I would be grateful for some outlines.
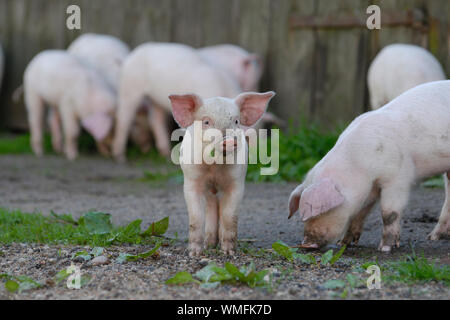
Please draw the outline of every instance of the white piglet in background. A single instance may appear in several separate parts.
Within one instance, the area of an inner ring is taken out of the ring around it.
[[[380,109],[362,115],[355,119],[341,135],[333,148],[307,175],[303,183],[292,192],[289,201],[290,218],[298,209],[305,224],[303,247],[316,248],[341,240],[345,244],[358,241],[362,231],[365,218],[379,197],[383,224],[383,233],[379,249],[387,253],[395,246],[399,246],[401,216],[406,206],[412,185],[418,180],[445,172],[446,198],[438,223],[428,237],[433,240],[450,236],[450,190],[448,184],[450,169],[450,81],[437,81],[418,86],[404,93]]]
[[[167,122],[171,109],[167,96],[171,94],[181,94],[187,92],[194,92],[206,98],[217,96],[233,97],[241,92],[239,84],[225,72],[214,67],[205,61],[196,50],[186,45],[171,43],[147,43],[136,48],[127,58],[123,66],[119,90],[119,100],[117,116],[117,123],[113,148],[114,155],[119,161],[125,159],[125,149],[130,127],[144,101],[150,106],[149,122],[155,138],[156,146],[159,152],[166,156],[170,156],[170,140]]]
[[[376,109],[381,107],[395,98],[404,92],[418,85],[428,82],[437,81],[446,79],[444,71],[439,62],[431,53],[419,46],[407,44],[394,44],[384,47],[375,58],[370,66],[367,79],[371,105],[371,109]]]
[[[250,92],[241,94],[234,99],[219,97],[204,99],[195,94],[175,95],[170,96],[174,118],[182,128],[188,129],[181,145],[180,162],[184,177],[184,193],[189,215],[189,250],[192,257],[200,254],[206,241],[206,246],[216,246],[219,241],[224,254],[233,254],[237,237],[238,206],[243,199],[247,166],[246,160],[248,151],[244,136],[244,129],[254,125],[263,115],[271,98],[275,96],[273,92],[261,93],[254,93]],[[202,146],[200,150],[201,154],[212,154],[207,148],[211,141],[205,133],[209,129],[215,129],[219,137],[212,140],[213,145],[218,143],[222,152],[214,153],[219,158],[224,157],[228,154],[241,151],[245,151],[245,161],[231,164],[222,159],[222,164],[218,162],[209,164],[203,160],[199,163],[194,163],[195,146]],[[203,134],[195,130],[195,121],[202,130]]]
[[[72,55],[78,58],[95,70],[100,73],[100,74],[114,90],[117,90],[119,84],[120,72],[123,63],[130,52],[129,47],[124,42],[117,38],[109,35],[87,33],[80,36],[71,43],[67,50]]]
[[[67,51],[81,60],[100,74],[114,91],[117,92],[120,80],[120,74],[123,63],[130,52],[128,45],[119,39],[109,35],[88,33],[80,36],[72,42]],[[147,152],[151,147],[151,139],[146,112],[138,112],[136,120],[132,126],[130,136],[132,141],[140,148],[142,152]]]
[[[263,60],[259,54],[251,53],[238,46],[230,44],[221,44],[201,48],[197,50],[206,61],[230,74],[239,84],[243,92],[252,91],[259,92],[259,83],[263,73],[264,67]],[[279,118],[272,113],[266,112],[258,123],[257,128],[261,128],[268,124],[274,124],[281,127],[285,125],[284,121]]]
[[[64,150],[68,159],[73,159],[78,155],[77,140],[80,131],[79,122],[94,137],[101,152],[106,152],[107,148],[106,143],[112,130],[115,110],[115,97],[114,93],[100,76],[95,71],[81,63],[78,59],[61,50],[48,50],[40,53],[34,57],[27,67],[24,74],[24,88],[25,102],[28,113],[28,118],[31,131],[31,142],[33,151],[37,155],[43,155],[42,139],[43,135],[43,121],[46,106],[50,106],[54,116],[50,126],[53,147],[57,152],[62,149],[62,138],[60,122],[64,133]]]
[[[257,54],[251,53],[238,46],[229,44],[218,45],[210,46],[198,49],[198,51],[204,59],[213,65],[231,74],[238,83],[243,91],[258,91],[259,87],[259,83],[263,72],[263,66],[261,57]]]

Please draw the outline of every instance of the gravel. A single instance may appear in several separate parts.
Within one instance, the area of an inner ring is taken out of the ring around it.
[[[31,244],[18,244],[0,245],[0,274],[26,275],[44,284],[42,288],[15,293],[9,293],[0,285],[0,299],[326,299],[335,298],[333,294],[341,292],[327,289],[324,285],[329,279],[344,279],[349,272],[364,280],[369,276],[354,267],[377,258],[381,261],[399,259],[411,251],[407,243],[413,244],[418,252],[424,251],[425,255],[444,264],[450,264],[450,240],[427,241],[426,236],[434,227],[444,199],[444,190],[415,187],[403,219],[402,246],[391,255],[380,254],[376,249],[381,235],[381,221],[379,207],[374,208],[366,223],[359,245],[347,249],[343,257],[333,267],[313,266],[288,262],[269,253],[262,256],[255,254],[259,248],[270,249],[272,243],[281,240],[291,245],[298,244],[302,238],[302,223],[298,217],[287,221],[287,198],[296,184],[292,183],[276,184],[247,184],[239,220],[239,239],[244,239],[236,256],[228,257],[213,252],[198,258],[190,258],[186,251],[186,239],[188,231],[188,221],[181,185],[174,182],[152,184],[140,181],[145,170],[152,168],[152,164],[146,161],[127,165],[120,165],[108,160],[95,157],[84,157],[71,163],[61,157],[49,156],[38,158],[28,155],[16,156],[1,156],[0,161],[0,207],[47,214],[52,210],[58,213],[71,213],[75,218],[92,209],[111,213],[114,224],[124,224],[136,219],[143,219],[143,227],[166,216],[170,217],[168,236],[179,237],[175,244],[161,248],[158,258],[151,258],[120,264],[115,259],[122,253],[138,254],[152,249],[143,245],[126,245],[107,247],[102,255],[89,261],[72,259],[72,255],[79,251],[93,249],[85,246],[74,246]],[[212,289],[204,289],[195,284],[180,286],[165,286],[164,281],[179,271],[195,272],[212,262],[222,265],[228,261],[240,266],[254,261],[257,270],[267,269],[271,271],[273,282],[272,290],[235,285],[225,285]],[[363,285],[352,290],[349,299],[450,299],[450,287],[435,282],[411,284],[384,282],[381,290],[369,290]],[[78,290],[68,289],[64,282],[57,284],[53,281],[56,274],[72,264],[80,266],[82,275],[91,277],[88,284]]]

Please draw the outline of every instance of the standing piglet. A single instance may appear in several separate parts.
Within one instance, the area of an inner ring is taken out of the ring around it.
[[[189,92],[194,92],[206,98],[216,96],[233,97],[241,92],[239,85],[225,72],[212,66],[203,59],[196,50],[186,45],[171,43],[147,43],[138,47],[129,55],[124,63],[119,88],[119,101],[117,115],[117,124],[113,148],[114,156],[120,161],[125,159],[125,148],[130,128],[138,110],[142,106],[142,102],[146,100],[146,105],[150,106],[149,119],[150,126],[153,131],[157,148],[160,153],[166,156],[170,156],[170,142],[167,122],[167,117],[171,111],[170,104],[166,97],[173,93],[178,94]]]
[[[450,235],[450,216],[448,183],[450,168],[450,81],[437,81],[418,86],[401,95],[382,108],[362,115],[355,119],[341,135],[332,150],[308,173],[304,182],[291,193],[289,201],[290,218],[298,209],[305,224],[303,247],[316,248],[340,240],[345,244],[358,241],[362,231],[365,218],[379,197],[384,228],[379,250],[388,252],[395,246],[399,246],[401,216],[407,204],[411,187],[417,180],[445,172],[446,198],[438,223],[429,236],[433,240]]]
[[[237,209],[243,197],[246,172],[247,168],[247,145],[245,141],[243,129],[254,125],[263,115],[271,98],[275,96],[273,92],[261,93],[250,93],[241,94],[234,99],[219,97],[204,99],[195,94],[175,95],[170,96],[174,118],[182,128],[187,128],[185,136],[181,145],[180,161],[184,176],[184,193],[189,215],[189,251],[191,256],[195,256],[201,253],[204,243],[204,232],[206,235],[206,245],[215,247],[220,240],[221,249],[227,254],[233,254],[237,235]],[[231,153],[233,157],[237,150],[237,158],[235,162],[231,163],[225,158]],[[214,153],[218,161],[210,162],[205,158]],[[206,149],[210,143],[219,147],[213,150]],[[244,153],[243,161],[239,161],[239,151]],[[196,154],[200,154],[200,161],[195,160]],[[199,152],[195,149],[200,145]]]
[[[446,79],[445,74],[438,60],[429,52],[421,47],[407,44],[392,44],[382,49],[374,59],[368,71],[368,75],[367,79],[370,96],[371,108],[375,109],[379,108],[404,92],[418,85],[428,82],[437,81]]]
[[[59,125],[61,121],[64,134],[64,150],[68,159],[75,159],[78,153],[77,146],[77,138],[79,134],[79,122],[94,137],[101,152],[108,148],[105,144],[112,128],[115,109],[115,98],[114,94],[105,82],[95,71],[81,63],[78,59],[61,50],[46,50],[34,57],[27,67],[24,74],[24,86],[25,102],[28,113],[28,118],[31,131],[31,146],[36,155],[43,155],[42,139],[43,135],[43,120],[46,105],[48,105],[56,116],[54,121],[50,125],[53,147],[57,151],[62,149],[62,137]]]

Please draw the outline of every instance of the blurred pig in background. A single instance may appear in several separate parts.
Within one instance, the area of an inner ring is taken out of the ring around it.
[[[61,151],[63,142],[60,123],[64,132],[64,150],[67,158],[71,160],[76,158],[78,153],[77,140],[80,130],[79,122],[95,138],[100,153],[109,154],[108,144],[112,130],[116,99],[114,92],[99,74],[73,56],[62,50],[48,50],[40,53],[34,57],[27,67],[24,74],[24,90],[25,102],[28,113],[28,119],[31,131],[31,143],[34,153],[39,156],[43,154],[43,120],[46,105],[51,107],[53,116],[50,122],[50,128],[53,148],[57,151]]]
[[[259,92],[259,85],[264,69],[264,65],[262,57],[259,54],[251,53],[238,46],[230,44],[219,44],[198,49],[198,51],[204,59],[213,65],[226,71],[237,81],[244,92],[248,91]],[[259,129],[268,125],[274,124],[282,128],[285,124],[284,122],[273,114],[274,113],[266,112],[260,121],[256,124],[255,129]]]
[[[80,36],[71,43],[67,50],[69,53],[75,56],[94,69],[102,76],[110,87],[117,93],[122,65],[124,61],[130,52],[128,45],[119,39],[109,35],[88,33]],[[130,136],[133,143],[139,147],[142,152],[148,152],[151,147],[151,137],[145,108],[141,108],[140,112],[137,113],[137,116],[131,130]]]
[[[446,77],[442,67],[439,62],[431,53],[419,46],[407,44],[393,44],[385,47],[380,51],[373,61],[368,71],[368,77],[367,79],[370,96],[371,109],[375,109],[379,108],[392,100],[404,92],[416,86],[427,82],[445,80]]]
[[[170,147],[169,130],[167,125],[168,115],[172,112],[168,96],[174,94],[195,93],[206,98],[216,96],[235,97],[242,91],[237,81],[226,72],[210,64],[200,55],[198,51],[186,45],[173,43],[148,43],[139,46],[128,56],[124,63],[119,88],[119,103],[116,117],[117,122],[113,146],[113,153],[117,160],[124,161],[127,138],[132,124],[138,110],[144,101],[150,106],[149,123],[153,132],[157,149],[164,156],[170,156]]]

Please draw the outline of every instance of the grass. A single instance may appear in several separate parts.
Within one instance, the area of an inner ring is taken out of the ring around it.
[[[141,244],[155,243],[164,234],[168,227],[168,218],[161,220],[150,225],[149,229],[143,232],[141,229],[141,220],[136,220],[125,226],[113,226],[110,220],[110,215],[105,213],[93,212],[88,212],[76,221],[69,215],[58,215],[53,213],[51,216],[45,216],[39,213],[24,213],[18,210],[12,211],[0,208],[0,243],[34,243],[57,244],[69,244],[99,246],[101,247],[116,244],[126,243],[133,244]]]
[[[441,282],[450,287],[450,266],[446,265],[440,266],[435,263],[437,262],[430,262],[424,255],[420,256],[416,255],[414,251],[411,255],[407,255],[405,259],[400,261],[390,263],[390,268],[393,273],[393,275],[387,278],[397,281],[409,283],[418,282],[425,282],[434,281]]]
[[[276,175],[268,176],[264,176],[260,175],[260,168],[265,165],[259,164],[250,164],[248,167],[247,180],[255,182],[268,181],[274,182],[289,181],[301,181],[309,170],[334,146],[341,131],[340,129],[327,132],[320,130],[318,125],[302,123],[299,128],[291,129],[286,133],[280,131],[279,152],[279,171]],[[270,139],[268,142],[269,145],[268,150],[270,150]]]

